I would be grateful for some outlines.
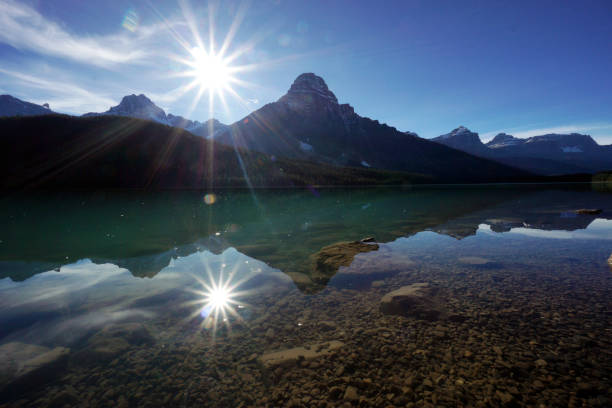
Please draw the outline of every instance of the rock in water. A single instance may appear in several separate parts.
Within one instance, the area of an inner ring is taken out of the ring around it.
[[[145,326],[139,323],[124,323],[110,326],[103,329],[90,338],[86,347],[77,353],[78,359],[88,362],[101,362],[111,360],[132,346],[149,345],[155,343],[155,340]]]
[[[579,210],[575,210],[576,215],[577,214],[586,215],[596,215],[602,213],[602,209],[577,209]]]
[[[290,349],[267,353],[261,356],[259,359],[262,364],[267,367],[292,363],[302,359],[313,359],[324,355],[329,354],[342,347],[344,343],[337,341],[330,341],[330,342],[313,345],[308,348],[302,347],[297,347]]]
[[[392,315],[398,315],[432,321],[438,319],[442,313],[442,309],[439,303],[433,295],[433,291],[428,283],[416,283],[411,285],[402,287],[383,296],[380,302],[380,309],[383,314]]]
[[[612,268],[612,254],[611,254],[607,261],[610,267]]]
[[[468,256],[466,257],[462,257],[458,258],[458,262],[463,264],[472,265],[485,265],[491,262],[488,259],[480,257],[474,256]]]
[[[296,286],[302,288],[309,285],[312,285],[313,283],[311,279],[308,275],[302,273],[296,272],[286,272],[286,276],[287,274],[292,280]]]
[[[18,396],[19,394],[57,378],[62,369],[66,367],[67,357],[70,352],[70,348],[59,347],[53,348],[17,342],[12,342],[0,346],[0,391],[0,401]]]
[[[348,386],[345,391],[344,395],[344,399],[350,401],[358,401],[359,397],[357,389],[353,386]]]
[[[375,251],[379,249],[378,244],[358,241],[352,242],[341,242],[324,247],[318,252],[312,256],[314,267],[312,280],[320,284],[326,284],[329,279],[336,273],[341,266],[349,266],[357,254],[364,252]]]

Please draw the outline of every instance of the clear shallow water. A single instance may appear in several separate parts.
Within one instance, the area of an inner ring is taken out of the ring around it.
[[[265,191],[219,193],[211,206],[197,193],[36,195],[4,198],[0,203],[0,357],[3,361],[1,401],[9,406],[304,406],[501,406],[610,406],[612,273],[606,261],[612,252],[612,194],[584,188],[539,187],[530,189],[514,187],[382,190]],[[384,294],[419,281],[429,283],[440,316],[433,320],[383,314],[379,305]],[[377,240],[336,268],[320,268],[322,248],[368,237]],[[269,353],[300,347],[317,355],[271,365]],[[575,214],[578,208],[601,208],[598,215]],[[228,294],[228,304],[214,312]],[[215,290],[227,282],[229,291]]]

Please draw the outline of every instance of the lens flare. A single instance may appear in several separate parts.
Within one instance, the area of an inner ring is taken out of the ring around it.
[[[216,201],[216,195],[211,193],[212,194],[207,194],[204,196],[204,200],[205,204],[210,205],[214,204]]]
[[[138,27],[139,23],[139,17],[135,10],[129,9],[131,10],[128,10],[124,17],[122,24],[123,27],[128,30],[132,32],[136,31]]]

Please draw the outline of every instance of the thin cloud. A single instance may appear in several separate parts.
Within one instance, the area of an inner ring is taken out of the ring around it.
[[[0,0],[0,41],[18,49],[68,59],[82,63],[108,68],[120,64],[138,62],[148,56],[143,47],[134,47],[133,41],[141,41],[159,32],[162,26],[141,27],[139,35],[131,38],[121,34],[102,36],[78,37],[66,31],[58,24],[47,19],[34,9],[26,5],[9,0]]]

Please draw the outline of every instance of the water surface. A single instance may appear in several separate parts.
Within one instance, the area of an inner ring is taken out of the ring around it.
[[[0,202],[0,358],[5,368],[0,373],[0,401],[8,406],[497,406],[611,406],[611,271],[606,261],[612,252],[612,194],[585,186],[489,186],[485,187],[271,191],[219,191],[213,199],[196,192],[39,194],[4,197]],[[413,283],[428,283],[432,305],[440,312],[435,318],[383,314],[380,305],[383,295]],[[298,348],[298,358],[270,364],[270,353]],[[576,214],[580,208],[601,208],[600,214]],[[327,262],[330,254],[340,254],[341,263]],[[359,249],[347,256],[347,244]]]

